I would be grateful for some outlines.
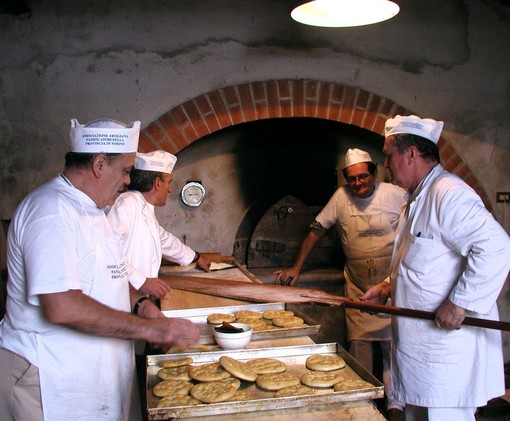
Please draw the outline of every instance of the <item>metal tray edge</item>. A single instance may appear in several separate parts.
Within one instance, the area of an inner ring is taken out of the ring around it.
[[[335,392],[311,396],[300,396],[285,398],[267,398],[243,402],[239,401],[235,402],[236,412],[217,412],[232,407],[232,402],[227,402],[189,407],[161,408],[147,408],[149,420],[160,420],[193,416],[197,417],[231,413],[252,412],[263,410],[299,408],[310,404],[317,405],[362,400],[376,399],[384,396],[384,388],[382,384],[377,378],[367,371],[342,347],[336,343],[324,343],[326,344],[303,345],[268,348],[245,349],[234,351],[212,351],[198,355],[194,353],[185,353],[175,354],[176,359],[191,355],[195,362],[201,362],[218,361],[222,355],[228,355],[233,358],[245,359],[264,356],[277,358],[292,355],[303,355],[321,353],[336,353],[343,358],[349,366],[360,378],[373,384],[374,388],[361,389],[355,392]],[[157,365],[160,360],[170,359],[171,354],[147,355],[147,365]],[[146,381],[148,385],[148,373]]]

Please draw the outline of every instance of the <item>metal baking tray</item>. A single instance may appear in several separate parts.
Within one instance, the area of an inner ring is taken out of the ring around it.
[[[259,312],[272,309],[286,309],[286,304],[282,302],[277,303],[266,303],[235,306],[215,307],[191,309],[177,310],[167,310],[162,313],[167,317],[184,318],[190,320],[198,326],[201,334],[200,344],[215,344],[213,333],[213,329],[214,325],[207,323],[207,317],[211,314],[215,313],[228,314],[233,314],[238,311],[245,310],[249,310]],[[318,334],[321,325],[316,321],[299,311],[292,309],[295,315],[303,319],[309,326],[296,328],[280,328],[268,330],[254,331],[252,335],[252,340],[273,339],[286,337],[309,336]]]
[[[178,418],[220,415],[258,411],[294,408],[315,405],[332,404],[342,402],[376,399],[384,396],[383,385],[338,344],[334,343],[267,348],[247,349],[232,351],[218,351],[197,354],[193,353],[167,354],[147,356],[147,412],[149,420],[164,420]],[[157,408],[158,398],[152,394],[152,389],[160,380],[157,375],[161,361],[172,359],[178,359],[188,356],[193,358],[193,364],[202,364],[214,362],[218,362],[220,357],[224,355],[242,361],[258,358],[275,358],[286,363],[288,372],[294,374],[299,378],[309,370],[305,366],[306,359],[313,354],[337,354],[345,360],[346,366],[342,371],[342,376],[346,379],[361,379],[371,383],[372,387],[348,391],[336,392],[331,388],[315,388],[316,394],[310,395],[274,398],[274,392],[262,390],[255,383],[242,381],[241,390],[245,390],[251,399],[247,401],[225,402],[220,403],[162,408]]]

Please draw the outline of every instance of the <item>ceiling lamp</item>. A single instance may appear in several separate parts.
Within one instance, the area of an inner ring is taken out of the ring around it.
[[[298,22],[308,25],[326,27],[348,27],[366,25],[380,22],[391,18],[398,14],[400,9],[398,5],[392,1],[386,0],[314,0],[312,1],[303,1],[295,2],[291,13],[291,17]]]

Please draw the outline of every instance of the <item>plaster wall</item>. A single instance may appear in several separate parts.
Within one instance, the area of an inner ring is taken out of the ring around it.
[[[0,127],[2,151],[0,211],[4,219],[9,218],[18,200],[62,167],[70,118],[75,117],[84,122],[103,114],[125,120],[140,119],[145,126],[169,109],[185,101],[220,87],[260,80],[293,78],[331,81],[360,88],[387,98],[420,115],[444,120],[449,138],[475,173],[479,172],[490,199],[494,200],[496,191],[509,190],[507,172],[509,159],[508,82],[510,54],[504,43],[509,30],[509,9],[494,1],[401,1],[401,14],[391,20],[374,26],[345,29],[323,29],[304,26],[289,20],[286,2],[266,0],[202,2],[197,0],[160,2],[154,1],[142,2],[131,0],[118,5],[115,1],[93,2],[27,2],[32,10],[30,17],[0,14],[0,43],[3,53],[0,59],[1,79]],[[508,227],[510,218],[500,204],[494,207],[495,215]]]
[[[0,213],[3,220],[10,219],[17,204],[26,194],[62,169],[70,118],[76,117],[83,123],[103,115],[126,121],[141,120],[143,128],[177,105],[216,89],[248,82],[283,79],[323,80],[360,88],[391,100],[421,116],[445,120],[444,136],[475,174],[486,191],[497,219],[510,233],[510,204],[495,204],[495,191],[510,191],[510,121],[509,117],[510,55],[507,42],[510,26],[510,8],[497,0],[400,0],[401,13],[391,20],[374,26],[344,29],[323,29],[304,26],[289,20],[287,1],[272,0],[162,1],[51,1],[26,1],[31,10],[30,16],[0,13],[0,196]],[[193,238],[201,238],[225,253],[224,232],[217,232],[206,212],[200,220],[190,212],[175,223],[170,205],[161,215],[169,231],[193,223]],[[189,165],[189,172],[202,176],[204,165],[222,170],[225,183],[231,192],[227,200],[234,203],[238,193],[235,175],[224,168],[232,168],[235,158],[228,154],[222,156],[203,153],[203,159],[187,164],[183,153],[182,167]],[[244,209],[230,206],[216,225],[241,218]],[[500,306],[503,319],[510,320],[508,287],[503,291]]]

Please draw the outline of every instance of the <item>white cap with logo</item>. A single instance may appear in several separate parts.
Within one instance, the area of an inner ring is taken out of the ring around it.
[[[355,148],[351,149],[348,149],[348,150],[345,156],[345,164],[344,168],[354,165],[358,163],[367,162],[373,162],[371,157],[369,153],[365,151]]]
[[[419,136],[429,140],[436,144],[438,141],[443,128],[444,122],[426,118],[427,119],[422,119],[414,115],[404,116],[397,115],[395,118],[387,120],[385,126],[385,137],[397,134],[411,134]]]
[[[140,121],[135,121],[128,124],[107,118],[103,118],[92,121],[84,125],[80,124],[76,118],[71,119],[70,140],[71,152],[84,153],[129,153],[136,152],[138,147],[140,128]]]
[[[174,167],[177,160],[177,157],[165,151],[161,150],[157,150],[152,152],[146,153],[137,153],[134,165],[135,169],[149,171],[161,172],[170,174]]]

